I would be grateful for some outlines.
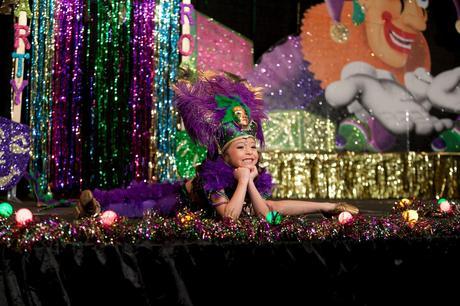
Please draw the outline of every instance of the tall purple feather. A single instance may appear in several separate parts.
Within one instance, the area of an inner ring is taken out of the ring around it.
[[[186,129],[192,139],[207,147],[209,156],[215,156],[217,150],[216,141],[220,136],[220,129],[221,121],[225,115],[225,109],[217,109],[217,104],[215,100],[215,95],[220,95],[230,97],[238,96],[247,106],[251,110],[250,119],[257,123],[257,137],[263,147],[264,141],[262,126],[262,120],[267,118],[264,107],[264,101],[258,98],[254,92],[243,81],[236,81],[224,76],[219,75],[207,78],[202,77],[192,85],[187,82],[179,82],[176,86],[176,97],[175,102],[179,113],[183,120]]]

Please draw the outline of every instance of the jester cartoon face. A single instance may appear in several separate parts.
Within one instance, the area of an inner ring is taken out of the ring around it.
[[[412,45],[416,40],[418,35],[427,28],[427,14],[428,0],[359,0],[365,12],[365,26],[367,39],[369,46],[377,57],[385,63],[396,68],[404,67],[412,50]]]
[[[30,153],[30,134],[29,129],[27,126],[14,122],[0,116],[0,190],[8,190],[16,185],[26,170],[29,161]]]

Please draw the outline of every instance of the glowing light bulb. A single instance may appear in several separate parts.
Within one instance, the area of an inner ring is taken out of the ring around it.
[[[117,220],[118,216],[114,211],[109,210],[102,212],[101,219],[102,223],[106,226],[110,226],[111,225]]]
[[[20,225],[25,225],[33,220],[33,216],[32,212],[29,209],[23,208],[21,209],[20,209],[16,212],[15,219],[19,226]]]
[[[450,213],[452,211],[452,207],[450,203],[447,201],[445,201],[441,203],[439,207],[442,212],[446,213]]]
[[[419,217],[417,211],[415,210],[407,210],[402,213],[402,215],[404,220],[411,225],[413,225],[417,222]]]
[[[352,214],[350,212],[346,211],[339,213],[338,219],[339,223],[343,225],[352,222],[353,218]]]

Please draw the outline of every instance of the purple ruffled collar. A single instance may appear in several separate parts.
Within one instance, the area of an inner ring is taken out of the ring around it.
[[[236,188],[237,182],[233,175],[234,168],[229,165],[220,157],[215,160],[210,160],[208,159],[204,161],[198,174],[203,179],[203,187],[206,192],[210,192],[228,188]],[[261,169],[259,174],[254,182],[260,194],[270,196],[272,192],[273,183],[272,182],[272,177],[265,169]]]

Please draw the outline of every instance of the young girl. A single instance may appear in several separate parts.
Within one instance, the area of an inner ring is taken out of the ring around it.
[[[186,206],[193,210],[203,209],[210,216],[237,219],[243,215],[256,215],[264,218],[272,211],[285,215],[298,215],[312,213],[322,213],[326,216],[336,215],[343,211],[348,211],[353,214],[358,214],[358,209],[352,205],[341,203],[314,202],[289,200],[273,201],[268,200],[273,187],[272,178],[268,172],[258,166],[259,158],[258,145],[263,146],[262,120],[266,118],[263,101],[256,89],[244,82],[220,75],[210,74],[201,76],[194,84],[183,81],[176,85],[176,106],[186,129],[191,138],[207,148],[207,158],[197,169],[197,176],[185,183],[143,184],[135,184],[125,189],[118,189],[110,191],[95,191],[94,196],[89,190],[83,191],[77,208],[80,216],[84,216],[86,211],[98,211],[100,201],[103,207],[111,208],[110,204],[122,202],[149,203],[148,207],[166,214],[173,214],[182,207]],[[137,206],[131,204],[131,209]]]

